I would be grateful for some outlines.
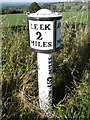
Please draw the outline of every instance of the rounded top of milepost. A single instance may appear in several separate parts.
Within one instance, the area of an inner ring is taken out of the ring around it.
[[[28,18],[35,20],[45,20],[43,19],[48,20],[61,19],[62,18],[62,14],[61,16],[60,14],[56,12],[52,12],[51,10],[47,9],[41,9],[39,10],[35,13],[31,13],[29,16],[28,14]]]
[[[36,14],[39,15],[48,15],[52,14],[52,11],[48,9],[41,9],[37,11]]]

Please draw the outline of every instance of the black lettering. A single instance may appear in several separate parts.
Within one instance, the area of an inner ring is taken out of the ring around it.
[[[49,59],[48,57],[49,63],[50,65],[52,62],[52,57],[50,57]]]
[[[52,84],[48,85],[46,86],[48,87],[52,87]]]
[[[38,47],[42,47],[43,46],[39,43],[41,42],[38,42]]]
[[[38,41],[30,40],[30,44],[32,44],[34,46],[43,47],[47,47],[51,46],[52,43],[50,42],[46,43],[48,42],[42,42]],[[52,57],[48,59],[48,63],[51,64],[52,62]]]
[[[35,46],[37,46],[37,41],[35,41]]]
[[[38,30],[38,25],[36,24],[31,24],[31,29],[34,29]]]
[[[40,30],[44,30],[44,27],[43,26],[45,25],[41,24],[40,25]]]
[[[52,46],[52,42],[48,42],[48,47],[51,47]]]
[[[32,24],[31,25],[31,29],[33,29]]]
[[[34,47],[34,41],[31,40],[31,45],[32,43]]]
[[[52,74],[52,64],[48,66],[49,72],[49,74]]]
[[[52,77],[48,77],[47,79],[47,83],[48,85],[46,86],[51,87],[52,85]]]
[[[43,42],[43,47],[47,47],[47,42]]]
[[[49,75],[52,74],[53,68],[52,61],[52,57],[48,58],[48,65],[49,63],[48,67]]]
[[[52,57],[51,57],[49,58],[48,59],[48,60],[52,60]]]
[[[34,29],[38,30],[38,25],[36,24],[34,24]]]
[[[48,24],[45,25],[45,30],[52,30],[48,27],[50,27],[50,24],[46,25]]]
[[[40,32],[36,32],[36,35],[38,35],[37,39],[40,40],[42,40],[42,34]]]

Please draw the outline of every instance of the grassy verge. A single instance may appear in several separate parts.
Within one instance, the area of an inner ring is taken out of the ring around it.
[[[90,66],[90,44],[88,40],[88,26],[82,26],[80,25],[76,27],[76,28],[72,26],[72,22],[71,20],[68,27],[63,21],[61,28],[61,42],[64,46],[63,49],[54,54],[54,66],[53,89],[54,109],[55,115],[54,120],[89,120],[90,118],[90,70],[89,72]],[[2,78],[3,82],[2,89],[2,95],[3,109],[2,120],[42,120],[49,119],[47,118],[46,118],[44,113],[39,109],[38,102],[38,92],[37,71],[37,65],[36,54],[30,51],[28,47],[28,37],[27,26],[23,32],[22,28],[21,31],[12,31],[8,26],[6,21],[3,21],[3,34],[2,43],[3,41],[2,48]]]

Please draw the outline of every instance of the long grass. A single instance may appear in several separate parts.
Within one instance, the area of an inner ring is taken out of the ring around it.
[[[61,27],[61,44],[63,44],[63,49],[62,49],[56,53],[54,53],[54,61],[53,90],[53,104],[55,115],[54,120],[89,120],[90,118],[90,70],[89,72],[90,66],[90,44],[88,40],[88,25],[82,25],[80,24],[76,26],[76,25],[75,21],[71,20],[68,24],[66,22],[62,22]],[[40,110],[38,103],[38,92],[37,71],[37,64],[36,53],[34,53],[29,49],[28,44],[28,35],[27,26],[26,26],[24,31],[22,27],[20,31],[19,32],[17,27],[17,31],[12,31],[12,30],[9,26],[8,19],[5,17],[3,21],[3,28],[2,49],[2,82],[3,80],[2,89],[2,99],[3,105],[2,120],[38,120],[42,119],[45,120],[50,119],[45,117],[45,113],[42,113],[44,112]]]

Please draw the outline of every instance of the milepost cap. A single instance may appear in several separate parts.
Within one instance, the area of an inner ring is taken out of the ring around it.
[[[52,12],[51,10],[47,9],[41,9],[39,10],[35,13],[30,13],[32,14],[28,15],[29,18],[33,18],[37,19],[42,18],[48,18],[46,19],[50,18],[54,18],[52,19],[57,18],[61,19],[62,17],[62,15],[56,12]]]

